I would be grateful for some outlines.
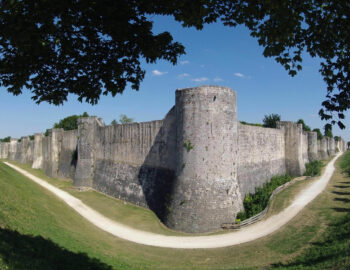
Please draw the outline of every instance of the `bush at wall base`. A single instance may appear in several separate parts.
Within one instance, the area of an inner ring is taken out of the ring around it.
[[[322,161],[316,160],[310,162],[305,164],[306,170],[304,174],[304,176],[316,176],[320,175],[321,171],[321,169],[324,165]]]
[[[286,174],[287,175],[283,175],[277,176],[272,177],[270,181],[266,183],[261,187],[256,188],[254,194],[247,194],[243,202],[244,207],[245,211],[239,212],[235,218],[242,221],[251,217],[259,213],[265,209],[268,204],[270,196],[275,189],[280,186],[292,180],[292,177]]]

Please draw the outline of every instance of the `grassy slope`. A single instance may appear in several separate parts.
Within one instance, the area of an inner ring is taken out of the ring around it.
[[[33,169],[27,164],[21,164],[14,161],[10,161],[15,165],[26,170],[32,174],[67,192],[80,199],[86,204],[108,217],[117,221],[120,221],[137,229],[168,235],[184,235],[184,233],[176,232],[169,229],[162,224],[155,214],[151,211],[124,201],[116,199],[96,191],[95,190],[81,191],[73,187],[71,180],[53,179],[47,176],[40,169]]]
[[[13,267],[9,269],[108,269],[107,263],[117,269],[226,269],[268,266],[278,262],[286,263],[305,251],[310,242],[318,242],[329,223],[344,215],[344,200],[338,200],[339,193],[332,193],[339,185],[348,186],[342,182],[348,182],[350,187],[350,180],[339,173],[336,174],[326,192],[321,195],[290,223],[276,233],[253,242],[233,247],[210,250],[178,250],[157,248],[138,245],[115,238],[95,228],[87,222],[48,192],[20,175],[5,165],[0,164],[0,226],[11,230],[0,229],[0,257],[8,265],[16,264],[24,267]],[[95,203],[94,208],[109,211],[104,204],[109,203],[111,199],[121,204],[120,211],[129,212],[132,206],[104,196],[95,192],[80,192],[73,190],[77,197],[82,196],[90,197],[90,203]],[[275,200],[286,198],[294,194],[292,190],[308,183],[298,183],[277,196]],[[68,182],[47,179],[47,180],[72,190]],[[141,220],[146,220],[146,227],[160,222],[150,216],[150,223],[141,216]],[[147,218],[146,210],[136,207],[134,214],[144,214]],[[61,267],[57,266],[56,258],[66,258],[58,262],[68,264]],[[350,199],[350,189],[340,199]],[[70,261],[79,262],[74,268],[69,268]],[[130,214],[134,224],[138,223],[139,219]],[[165,230],[162,225],[154,231]],[[97,206],[96,201],[106,201]],[[25,246],[25,249],[18,249],[18,246]],[[77,254],[84,251],[87,255]],[[7,239],[16,239],[13,243]],[[25,264],[34,264],[28,268]],[[98,261],[87,258],[98,258]],[[35,268],[36,263],[42,264]],[[0,259],[0,269],[3,263]]]
[[[321,196],[323,202],[328,204],[319,212],[326,221],[319,224],[327,227],[326,232],[318,239],[312,243],[310,247],[299,256],[293,260],[285,264],[279,263],[274,265],[273,269],[350,269],[350,182],[350,177],[348,169],[350,166],[350,150],[337,162],[337,170],[333,176],[331,184],[328,185],[327,192]]]

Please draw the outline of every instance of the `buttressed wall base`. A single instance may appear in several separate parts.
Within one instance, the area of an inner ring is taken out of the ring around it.
[[[101,119],[94,117],[80,118],[78,122],[78,130],[68,131],[61,129],[52,129],[47,137],[42,134],[35,134],[34,140],[24,136],[20,141],[12,138],[9,143],[0,143],[0,158],[31,164],[33,168],[40,168],[48,175],[56,178],[71,178],[76,187],[90,187],[115,197],[153,210],[167,227],[186,232],[206,232],[218,229],[222,223],[234,222],[237,213],[243,209],[243,199],[246,194],[254,192],[256,187],[261,186],[273,176],[288,173],[292,175],[302,175],[305,171],[305,163],[319,159],[326,159],[339,151],[346,151],[347,143],[341,139],[336,141],[332,138],[324,138],[318,141],[316,132],[303,132],[302,126],[292,122],[279,122],[277,129],[243,125],[237,121],[236,93],[229,88],[216,86],[203,86],[176,90],[176,103],[163,120],[139,123],[106,126]]]

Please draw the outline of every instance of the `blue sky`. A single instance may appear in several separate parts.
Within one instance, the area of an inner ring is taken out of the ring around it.
[[[4,88],[0,88],[0,119],[1,123],[0,138],[7,136],[19,137],[39,132],[43,132],[64,117],[74,114],[80,114],[85,111],[92,115],[96,115],[103,118],[107,125],[114,119],[119,119],[120,114],[125,114],[139,122],[162,119],[175,103],[175,89],[180,88],[197,86],[206,84],[228,86],[237,92],[238,120],[256,123],[261,122],[265,114],[276,113],[281,114],[282,120],[295,121],[302,117],[311,128],[322,128],[325,123],[319,119],[318,112],[326,94],[326,86],[319,72],[319,60],[310,58],[307,54],[303,59],[303,70],[294,77],[290,77],[283,67],[270,58],[264,58],[262,54],[263,50],[254,38],[250,37],[248,30],[243,27],[232,28],[223,26],[219,23],[206,26],[202,31],[198,31],[193,28],[184,28],[170,17],[162,17],[154,16],[154,32],[170,31],[175,40],[180,42],[185,46],[187,54],[181,57],[176,66],[164,61],[159,61],[155,64],[142,63],[146,71],[146,76],[138,92],[128,87],[123,94],[115,97],[107,96],[101,97],[99,104],[94,106],[76,101],[76,97],[72,95],[67,103],[58,107],[44,103],[37,105],[30,99],[31,95],[28,91],[17,97],[10,95]],[[346,119],[344,123],[348,128],[342,131],[334,125],[332,134],[341,136],[349,141],[350,114],[346,112]]]

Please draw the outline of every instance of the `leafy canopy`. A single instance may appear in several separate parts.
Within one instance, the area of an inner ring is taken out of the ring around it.
[[[123,124],[133,123],[134,121],[134,119],[133,118],[129,118],[127,115],[123,114],[121,114],[119,120],[120,123]],[[111,125],[117,125],[118,123],[118,121],[114,119],[113,121],[112,119]]]
[[[307,132],[311,131],[311,128],[307,125],[305,123],[303,119],[299,119],[297,122],[297,124],[302,124],[303,128],[303,131],[307,131]]]
[[[312,129],[314,130],[312,131],[317,133],[317,139],[320,140],[324,137],[323,136],[320,129],[318,128],[314,128],[316,129]]]
[[[9,135],[8,137],[7,137],[0,139],[0,142],[10,142],[11,138]]]
[[[273,113],[269,115],[265,115],[263,121],[263,125],[264,127],[275,128],[277,127],[277,122],[281,120],[281,116],[278,114],[273,114]]]
[[[53,127],[56,128],[62,128],[65,130],[73,130],[78,129],[78,122],[77,124],[78,118],[83,117],[88,117],[89,115],[85,112],[81,115],[72,115],[65,118],[61,120],[57,123],[55,123]]]
[[[272,57],[286,69],[292,77],[302,68],[302,52],[321,59],[320,73],[327,85],[326,98],[319,113],[322,119],[328,120],[332,124],[338,123],[339,127],[343,128],[344,111],[350,108],[350,81],[349,77],[350,47],[350,0],[338,0],[262,1],[244,0],[201,0],[195,1],[175,0],[171,1],[155,0],[106,0],[102,1],[82,0],[71,1],[45,0],[12,0],[0,2],[0,86],[6,87],[9,92],[19,96],[25,87],[32,92],[32,98],[39,103],[44,101],[57,105],[66,101],[69,93],[77,95],[78,100],[96,104],[101,94],[114,96],[123,92],[128,83],[132,89],[138,90],[146,72],[140,67],[140,59],[152,63],[162,59],[176,64],[179,56],[185,53],[183,45],[174,41],[170,33],[152,34],[152,15],[171,15],[185,27],[193,26],[200,30],[205,24],[220,21],[227,26],[245,25],[253,36],[264,49],[263,56]]]
[[[328,124],[326,124],[324,128],[324,136],[326,137],[333,138],[332,129],[332,125]]]
[[[132,118],[130,118],[124,114],[121,114],[119,120],[121,124],[133,123],[134,121],[134,119]]]

